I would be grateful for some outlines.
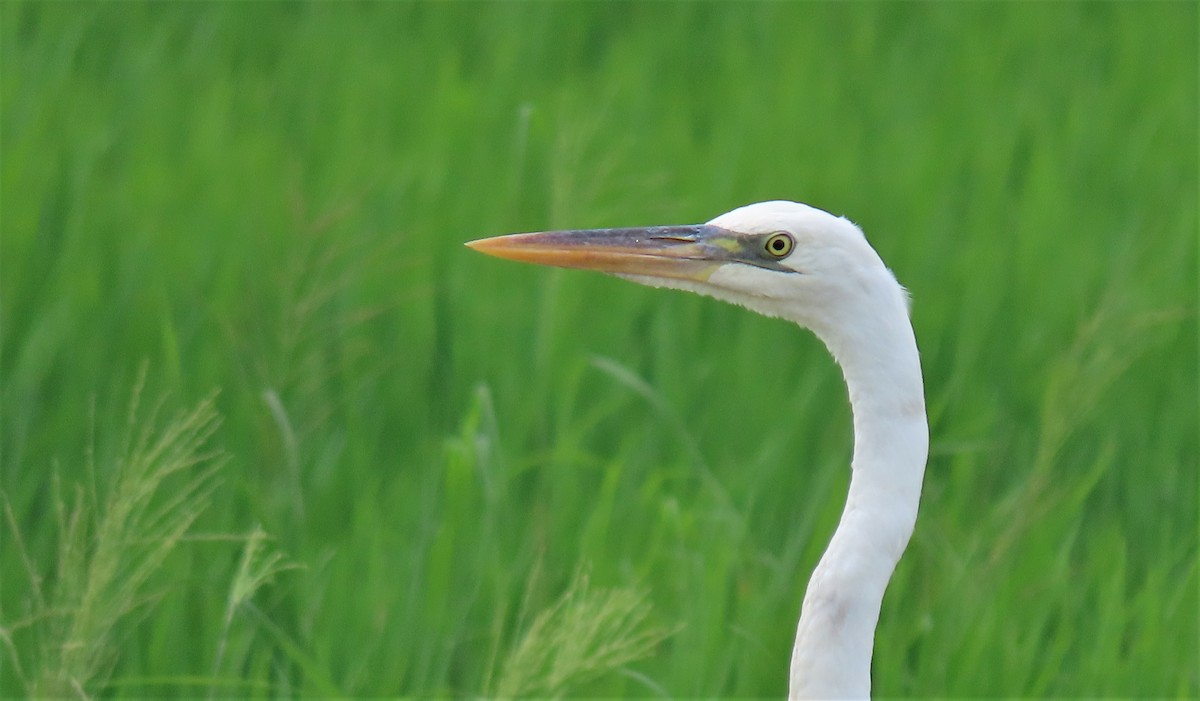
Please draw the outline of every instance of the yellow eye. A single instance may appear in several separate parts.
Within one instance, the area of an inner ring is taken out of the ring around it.
[[[787,257],[792,251],[794,247],[794,239],[788,234],[780,232],[773,235],[766,239],[765,244],[765,249],[768,254],[775,258],[780,259]]]

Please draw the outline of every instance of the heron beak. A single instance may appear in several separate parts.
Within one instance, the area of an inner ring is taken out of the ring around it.
[[[508,235],[471,241],[465,245],[488,255],[520,261],[568,268],[587,269],[617,274],[699,281],[706,281],[716,268],[735,259],[741,246],[733,232],[710,225],[688,225],[582,230],[570,230]]]

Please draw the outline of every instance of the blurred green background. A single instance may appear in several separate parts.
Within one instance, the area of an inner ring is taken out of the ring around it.
[[[920,520],[883,605],[873,670],[880,696],[1197,696],[1198,622],[1197,33],[1196,3],[55,3],[10,1],[0,6],[0,455],[4,516],[0,569],[0,693],[113,697],[354,695],[781,696],[803,587],[842,509],[852,433],[841,375],[811,334],[710,300],[592,275],[488,260],[461,247],[479,236],[552,228],[699,222],[751,201],[794,198],[855,220],[912,293],[933,436]]]

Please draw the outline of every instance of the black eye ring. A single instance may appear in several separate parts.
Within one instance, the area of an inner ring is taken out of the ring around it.
[[[777,259],[781,259],[786,257],[793,251],[795,243],[793,238],[788,233],[779,232],[766,239],[764,246],[765,251],[771,256]]]

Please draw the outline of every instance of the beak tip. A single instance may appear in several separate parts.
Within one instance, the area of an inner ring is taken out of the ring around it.
[[[465,242],[466,247],[483,254],[501,258],[514,258],[519,259],[519,250],[513,246],[512,236],[498,236],[477,239]]]

